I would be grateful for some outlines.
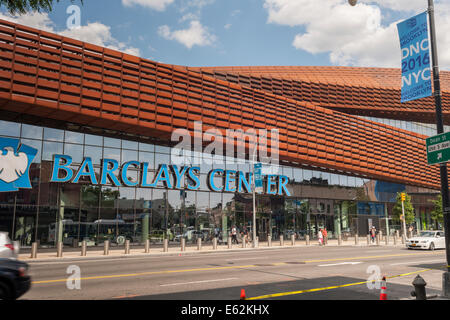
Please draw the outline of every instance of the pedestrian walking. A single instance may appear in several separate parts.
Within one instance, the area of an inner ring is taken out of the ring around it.
[[[327,237],[327,232],[326,228],[324,228],[322,229],[323,237],[323,244],[326,245],[327,243],[328,238]]]
[[[375,241],[377,231],[376,230],[375,226],[372,226],[371,230],[369,231],[371,238],[372,243],[376,242]]]
[[[318,241],[320,246],[324,245],[323,244],[323,234],[321,229],[319,229],[318,234]]]
[[[231,232],[232,239],[232,243],[234,243],[238,244],[237,235],[237,230],[235,225],[233,225]]]

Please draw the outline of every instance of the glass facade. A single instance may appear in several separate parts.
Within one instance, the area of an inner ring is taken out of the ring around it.
[[[12,122],[0,121],[0,138],[20,139],[20,143],[35,148],[38,152],[29,170],[32,188],[0,193],[0,230],[9,232],[12,239],[20,241],[21,246],[30,246],[35,240],[42,246],[54,246],[58,240],[67,245],[78,246],[81,240],[86,240],[89,245],[101,245],[106,239],[119,246],[128,239],[135,243],[142,243],[147,239],[153,242],[161,242],[164,237],[177,243],[182,236],[194,243],[199,236],[205,241],[211,241],[215,233],[219,233],[221,240],[226,241],[233,224],[240,230],[246,227],[252,230],[253,203],[251,193],[223,192],[212,192],[208,185],[208,173],[213,169],[251,171],[250,162],[231,159],[219,164],[212,161],[205,161],[209,156],[202,154],[195,154],[184,160],[186,165],[201,163],[199,177],[201,185],[197,191],[185,188],[188,179],[183,177],[179,188],[166,188],[162,183],[153,188],[115,186],[109,181],[103,185],[91,184],[87,176],[81,177],[79,183],[61,183],[51,182],[54,154],[70,155],[73,161],[70,166],[76,172],[86,156],[91,158],[96,177],[101,177],[101,159],[115,159],[121,164],[131,161],[147,162],[149,166],[148,180],[152,182],[160,165],[171,164],[171,148],[163,146],[97,135]],[[280,165],[277,172],[289,178],[288,189],[291,196],[258,194],[256,199],[257,219],[256,232],[262,242],[270,235],[276,240],[282,234],[287,237],[294,233],[300,238],[308,234],[314,237],[319,228],[326,227],[331,238],[339,234],[366,233],[368,218],[382,230],[392,208],[396,192],[405,190],[409,193],[418,195],[416,203],[419,227],[428,219],[432,206],[425,195],[435,191],[360,178],[339,173],[331,173],[303,168]],[[129,166],[128,181],[136,183],[139,179],[139,167]]]

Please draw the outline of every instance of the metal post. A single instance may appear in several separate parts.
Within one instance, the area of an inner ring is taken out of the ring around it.
[[[242,248],[246,248],[246,241],[247,237],[245,234],[242,239]]]
[[[217,248],[217,239],[215,236],[213,239],[213,250],[216,250]]]
[[[197,250],[199,250],[199,252],[202,248],[202,240],[203,239],[199,238],[197,240]],[[230,247],[231,240],[232,239],[228,238],[228,243]]]
[[[164,239],[163,242],[163,252],[168,252],[168,239]]]
[[[253,182],[252,194],[253,200],[252,198],[253,204],[253,218],[252,216],[253,223],[252,227],[253,247],[254,249],[256,246],[256,188],[255,169],[255,160],[257,148],[256,144],[254,145],[253,156],[252,175],[252,184]]]
[[[104,255],[109,255],[110,242],[111,241],[108,240],[104,241]]]
[[[292,246],[295,246],[295,236],[293,233],[291,236],[291,242]]]
[[[371,236],[369,235],[367,235],[367,245],[370,245],[371,240]]]
[[[380,234],[377,234],[376,237],[376,245],[379,246],[380,244],[380,237],[381,239]]]
[[[32,244],[31,254],[30,258],[37,258],[37,244],[38,243],[34,242]]]
[[[183,236],[180,241],[181,245],[181,251],[185,251],[185,239]]]
[[[149,253],[150,251],[150,240],[148,239],[146,239],[145,244],[145,253]]]
[[[63,243],[61,242],[57,242],[57,257],[62,257],[63,255]]]
[[[268,247],[271,247],[272,245],[272,237],[270,234],[268,237]]]
[[[338,234],[338,245],[340,246],[342,243],[342,238],[341,234]]]
[[[385,244],[388,245],[389,245],[389,234],[386,234],[385,239]]]
[[[397,245],[397,238],[396,234],[394,234],[393,239],[394,246]]]
[[[433,69],[433,74],[434,92],[436,112],[437,133],[439,134],[444,133],[444,128],[442,116],[442,94],[440,84],[437,49],[435,25],[434,12],[434,4],[433,0],[428,0],[428,9],[430,25],[431,46]],[[441,186],[442,204],[444,220],[444,225],[446,249],[447,267],[447,271],[443,276],[443,293],[448,295],[446,297],[450,298],[450,273],[450,204],[447,167],[446,163],[441,163],[440,166]]]
[[[227,240],[228,248],[228,249],[232,249],[232,238],[230,237],[229,236]]]
[[[305,236],[306,244],[308,247],[310,244],[310,236],[308,235]]]
[[[358,234],[355,234],[355,245],[358,245],[359,243],[359,238]]]
[[[282,235],[280,235],[280,246],[284,246],[284,236]]]
[[[82,241],[81,250],[81,256],[86,256],[87,254],[87,244],[85,240]]]
[[[130,254],[130,241],[128,238],[125,242],[125,254]]]

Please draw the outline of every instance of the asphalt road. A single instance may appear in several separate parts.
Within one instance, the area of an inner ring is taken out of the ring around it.
[[[378,300],[380,292],[379,288],[369,289],[366,281],[383,276],[387,276],[388,299],[404,299],[410,297],[412,279],[419,274],[427,281],[427,294],[439,294],[441,290],[441,277],[445,261],[445,251],[412,251],[397,247],[315,247],[291,248],[237,252],[204,253],[192,255],[184,255],[148,257],[133,257],[92,260],[81,259],[70,261],[42,262],[30,262],[30,273],[33,280],[32,289],[20,299],[85,300],[125,299],[158,300],[240,300],[241,288],[245,290],[246,298],[267,299],[283,299],[358,300],[371,299]],[[72,270],[79,270],[81,274],[74,274]]]

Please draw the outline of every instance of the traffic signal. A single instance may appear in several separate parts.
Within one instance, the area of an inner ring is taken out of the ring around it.
[[[406,194],[405,193],[401,193],[401,201],[405,201],[406,199]]]

